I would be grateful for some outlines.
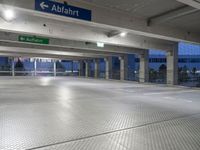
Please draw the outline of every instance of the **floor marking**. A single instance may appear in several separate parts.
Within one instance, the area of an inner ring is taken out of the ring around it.
[[[191,103],[194,101],[188,100],[186,100],[186,102]]]
[[[179,97],[179,99],[171,97],[162,97],[165,99],[171,100],[175,100],[184,101],[188,103],[192,103],[194,101],[184,99],[180,99]]]
[[[174,91],[168,92],[170,91],[164,92],[150,93],[144,93],[143,95],[147,96],[151,95],[155,95],[168,94],[173,94],[186,93],[198,92],[200,91],[194,90],[185,90],[183,91]]]
[[[174,98],[172,97],[163,97],[166,99],[174,100]]]

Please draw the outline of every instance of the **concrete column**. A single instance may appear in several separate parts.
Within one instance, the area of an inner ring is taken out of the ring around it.
[[[85,61],[85,77],[88,78],[89,76],[90,69],[90,65],[89,61]]]
[[[110,73],[112,72],[112,57],[109,57],[104,59],[105,63],[105,79],[110,79],[111,75],[110,77]]]
[[[178,44],[175,45],[173,50],[167,52],[167,84],[171,85],[175,85],[178,84]]]
[[[144,53],[139,56],[140,58],[140,63],[139,78],[139,82],[148,82],[149,80],[149,52],[148,50],[144,50]]]
[[[72,60],[71,65],[71,73],[73,77],[74,68],[73,64],[74,66],[74,62]]]
[[[83,76],[84,74],[84,62],[83,61],[79,61],[79,76]]]
[[[37,76],[37,59],[34,59],[34,76]]]
[[[12,57],[12,64],[11,68],[12,70],[12,76],[15,76],[15,68],[14,57]]]
[[[120,80],[124,80],[127,79],[128,71],[128,56],[126,55],[122,56],[119,57],[120,63]]]
[[[53,63],[53,69],[54,77],[56,77],[56,60],[54,60]]]
[[[99,66],[100,60],[99,59],[95,59],[94,62],[94,77],[97,78],[99,77]]]

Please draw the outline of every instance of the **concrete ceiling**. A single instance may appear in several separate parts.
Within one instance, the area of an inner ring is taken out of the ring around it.
[[[126,49],[132,48],[143,49],[154,49],[171,50],[174,43],[170,41],[138,35],[129,33],[124,39],[119,36],[117,36],[110,38],[106,35],[110,32],[114,30],[122,30],[117,28],[104,25],[94,26],[96,25],[88,25],[88,22],[83,24],[65,21],[63,21],[63,17],[57,17],[56,19],[52,18],[39,16],[29,12],[19,10],[16,15],[21,17],[18,17],[14,20],[10,22],[6,22],[2,19],[0,19],[0,31],[5,31],[14,32],[20,34],[25,34],[38,35],[51,38],[64,39],[85,42],[91,42],[95,43],[98,42],[102,42],[108,45],[114,46],[118,46],[122,47],[121,52],[123,53],[126,46]],[[0,40],[9,40],[9,37],[7,34]],[[15,35],[15,40],[17,40],[18,35]],[[82,44],[80,48],[84,48]]]
[[[68,4],[85,8],[92,10],[92,22],[87,22],[70,18],[60,17],[53,15],[34,11],[35,0],[29,0],[27,4],[27,0],[0,0],[1,9],[5,9],[6,5],[14,6],[27,14],[37,15],[48,18],[76,23],[89,26],[105,28],[114,28],[120,30],[125,30],[130,33],[155,38],[174,41],[180,41],[200,43],[199,26],[198,22],[192,26],[187,28],[184,26],[178,25],[174,22],[172,20],[176,20],[177,17],[182,18],[182,20],[185,20],[185,24],[188,22],[183,17],[189,15],[197,11],[191,11],[191,6],[185,10],[184,7],[181,12],[180,8],[187,6],[177,0],[123,0],[67,0]],[[155,21],[155,17],[158,17],[165,21],[158,26],[148,26],[148,23],[153,17]],[[166,21],[166,14],[171,13],[170,17],[168,16],[167,21],[170,21],[170,26]],[[62,3],[66,0],[54,0]]]
[[[130,13],[135,16],[138,16],[143,17],[147,19],[148,18],[168,11],[182,6],[185,5],[173,0],[82,0],[82,1],[93,4],[94,5],[106,7],[113,9],[118,9],[116,10],[124,11],[128,13]]]
[[[13,21],[8,22],[1,18],[0,19],[0,31],[7,32],[14,34],[25,34],[42,36],[50,38],[52,43],[52,39],[56,39],[56,41],[57,46],[63,46],[67,48],[73,47],[73,40],[77,46],[78,45],[77,49],[82,48],[83,52],[83,43],[87,42],[91,42],[94,44],[90,47],[84,47],[98,51],[95,45],[95,42],[102,42],[106,44],[112,53],[113,53],[116,47],[124,47],[122,48],[117,48],[117,53],[126,53],[126,49],[132,48],[133,49],[137,48],[138,50],[149,49],[173,50],[175,44],[180,41],[200,43],[200,37],[199,33],[200,21],[195,18],[199,18],[199,10],[197,9],[175,0],[67,0],[68,4],[92,10],[92,21],[90,22],[51,14],[37,11],[35,11],[35,0],[0,0],[0,9],[1,11],[8,7],[12,7],[16,13],[16,17]],[[125,32],[129,33],[125,38],[119,37],[121,36],[108,37],[108,34],[114,31]],[[8,40],[13,41],[13,39],[7,39],[10,37],[6,34],[7,37],[1,36],[1,41]],[[68,44],[63,45],[61,42],[57,43],[60,40],[68,40]],[[55,0],[62,3],[66,0]],[[86,55],[79,55],[84,57]],[[101,54],[102,51],[98,50]]]
[[[177,0],[179,1],[173,0],[80,0],[93,5],[105,7],[116,10],[128,13],[134,16],[143,18],[147,20],[153,17],[162,15],[170,12],[184,7],[188,4],[192,4],[197,7],[197,4],[189,3],[181,3],[181,1],[193,1],[191,0]],[[179,28],[192,32],[200,33],[200,9],[198,12],[194,12],[189,14],[181,15],[180,17],[176,17],[167,21],[162,23],[163,25],[167,25],[167,26]],[[192,5],[188,6],[192,8]],[[199,4],[200,6],[200,1]]]
[[[185,29],[192,32],[196,32],[200,34],[200,11],[193,13],[192,14],[181,17],[171,20],[169,20],[169,21],[164,24],[166,24],[170,26],[171,26],[175,27],[173,26],[179,27],[183,29]]]

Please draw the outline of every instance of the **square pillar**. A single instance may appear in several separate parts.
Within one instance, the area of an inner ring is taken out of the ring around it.
[[[111,75],[110,77],[110,73],[112,72],[112,57],[109,57],[104,59],[105,63],[105,79],[110,79]]]
[[[85,61],[85,77],[88,78],[89,76],[90,69],[90,65],[89,61]]]
[[[141,54],[139,55],[140,61],[139,77],[139,82],[143,82],[141,83],[148,82],[149,80],[149,52],[148,50],[144,50],[143,54]]]
[[[37,76],[37,59],[34,59],[34,76]]]
[[[53,72],[55,78],[56,76],[56,60],[54,60],[53,63]]]
[[[124,80],[127,79],[128,69],[128,56],[126,55],[122,56],[119,57],[120,63],[120,80]]]
[[[99,59],[95,59],[94,62],[94,77],[97,78],[99,77],[99,66],[100,60]]]
[[[72,60],[71,65],[71,75],[74,76],[73,74],[74,70],[74,62]]]
[[[11,58],[12,62],[11,61],[12,65],[11,68],[12,70],[12,75],[14,78],[15,74],[15,68],[14,57]]]
[[[79,76],[84,76],[84,61],[79,61]]]
[[[178,44],[176,44],[173,49],[173,50],[167,52],[167,84],[172,85],[177,85],[178,83]]]

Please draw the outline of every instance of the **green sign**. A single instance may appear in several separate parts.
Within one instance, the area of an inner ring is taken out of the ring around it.
[[[34,36],[30,36],[20,35],[18,38],[19,41],[22,42],[34,43],[41,44],[49,44],[49,39],[47,38],[40,37]]]

